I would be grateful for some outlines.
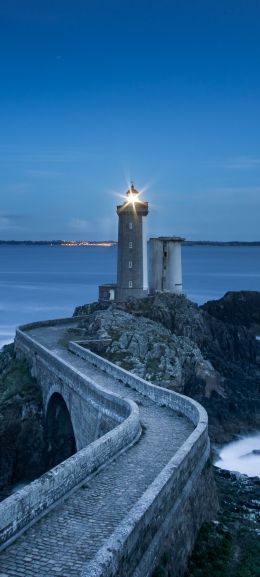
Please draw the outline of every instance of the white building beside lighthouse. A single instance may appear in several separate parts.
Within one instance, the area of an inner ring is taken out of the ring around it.
[[[148,242],[148,268],[149,290],[149,294],[153,294],[156,292],[168,292],[178,294],[182,293],[182,272],[181,249],[181,245],[185,238],[177,237],[158,237],[156,238],[150,238]]]

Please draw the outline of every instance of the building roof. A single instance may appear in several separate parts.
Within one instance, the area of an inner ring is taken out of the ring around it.
[[[176,236],[160,236],[158,237],[152,237],[148,240],[157,240],[169,242],[181,242],[185,241],[185,238]]]
[[[133,183],[131,180],[131,184],[127,192],[126,191],[126,195],[132,195],[130,194],[138,195],[139,193],[135,188]]]

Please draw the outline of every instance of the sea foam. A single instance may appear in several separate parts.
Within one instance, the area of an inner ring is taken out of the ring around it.
[[[217,467],[231,471],[236,471],[249,476],[256,476],[260,477],[260,433],[244,437],[241,439],[225,445],[221,450],[219,456],[220,458],[214,463]]]

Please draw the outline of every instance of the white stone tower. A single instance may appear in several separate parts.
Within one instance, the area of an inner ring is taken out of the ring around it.
[[[125,201],[122,205],[117,206],[117,213],[119,218],[118,225],[118,249],[117,272],[116,301],[124,301],[130,296],[141,298],[147,295],[145,274],[146,272],[146,258],[144,258],[144,250],[146,250],[146,244],[143,239],[143,225],[142,218],[148,214],[148,202],[140,201],[140,194],[134,187],[133,182],[126,194]]]
[[[184,240],[184,238],[178,237],[159,237],[157,238],[150,238],[148,242],[148,264],[149,286],[149,293],[153,294],[157,291],[174,293],[178,294],[182,293],[182,274],[181,251],[181,244]]]

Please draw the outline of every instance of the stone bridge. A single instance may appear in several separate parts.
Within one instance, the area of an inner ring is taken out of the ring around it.
[[[59,447],[64,460],[38,479],[9,497],[0,504],[0,577],[149,577],[165,551],[171,551],[172,575],[180,575],[183,571],[198,529],[210,510],[211,492],[207,487],[209,450],[206,412],[198,403],[174,392],[153,385],[104,359],[85,348],[78,342],[69,342],[69,329],[76,327],[80,319],[76,318],[48,321],[20,327],[16,335],[16,352],[19,357],[27,359],[42,390],[47,432],[50,450],[63,438],[63,446]]]

